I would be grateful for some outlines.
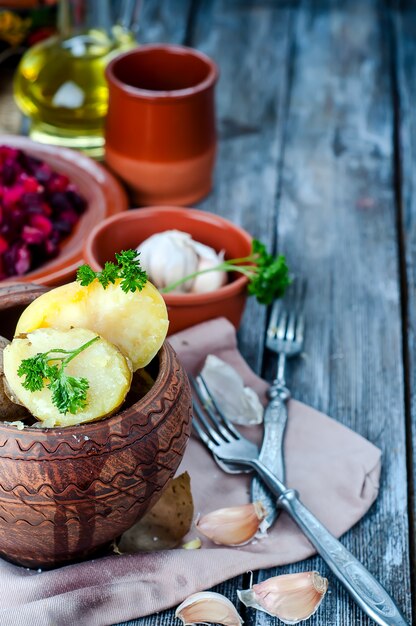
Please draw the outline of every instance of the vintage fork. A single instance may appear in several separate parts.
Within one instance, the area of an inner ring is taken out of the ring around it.
[[[288,415],[287,410],[287,403],[291,396],[290,392],[286,385],[285,374],[286,359],[301,354],[303,345],[305,320],[303,310],[303,306],[306,289],[306,280],[295,278],[284,299],[275,301],[272,307],[269,324],[266,335],[266,348],[278,354],[277,373],[268,391],[269,402],[264,413],[264,422],[263,438],[259,458],[283,483],[285,479],[283,444]],[[261,480],[256,476],[252,479],[251,492],[252,502],[261,500],[267,511],[266,519],[269,526],[273,524],[278,514],[276,500]]]
[[[277,499],[277,506],[288,513],[363,611],[381,626],[407,626],[405,619],[385,589],[368,571],[322,524],[301,502],[295,489],[288,488],[259,460],[257,446],[242,436],[219,409],[202,378],[190,379],[195,391],[193,427],[195,432],[212,453],[215,459],[221,462],[220,467],[224,468],[228,463],[232,464],[234,474],[238,467],[249,467],[257,473]],[[206,393],[210,397],[210,401],[206,403]]]

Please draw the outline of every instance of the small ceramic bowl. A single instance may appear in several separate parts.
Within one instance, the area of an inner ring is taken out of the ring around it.
[[[106,217],[128,209],[128,201],[126,193],[114,176],[103,167],[83,154],[69,149],[37,143],[25,137],[9,135],[0,135],[0,145],[8,145],[23,150],[29,154],[46,162],[55,170],[66,175],[77,186],[80,193],[87,201],[87,209],[76,225],[71,235],[62,241],[59,254],[56,258],[45,263],[36,269],[22,276],[11,277],[7,282],[28,282],[50,286],[64,283],[74,279],[77,268],[83,261],[82,254],[83,244],[86,236],[94,226]]]
[[[106,261],[113,260],[116,252],[136,247],[153,234],[164,231],[174,229],[189,233],[195,240],[212,247],[218,251],[224,250],[226,259],[243,257],[250,254],[252,239],[247,232],[222,217],[195,209],[183,209],[175,207],[149,207],[133,210],[107,219],[95,227],[86,240],[84,251],[84,259],[95,270],[101,269]],[[220,316],[226,317],[238,328],[245,305],[247,293],[247,278],[240,274],[231,275],[228,283],[215,291],[200,294],[170,293],[163,294],[167,306],[170,323],[169,335],[188,327]]]
[[[165,484],[174,474],[181,460],[191,430],[191,396],[187,377],[170,344],[166,342],[150,365],[155,382],[149,392],[137,401],[132,401],[114,416],[92,423],[72,427],[43,429],[31,426],[20,430],[6,422],[0,422],[0,555],[6,559],[24,566],[47,568],[86,558],[102,551],[117,537],[134,524],[158,498]],[[0,289],[0,326],[2,334],[11,339],[19,315],[26,306],[46,289],[32,285],[16,285]]]

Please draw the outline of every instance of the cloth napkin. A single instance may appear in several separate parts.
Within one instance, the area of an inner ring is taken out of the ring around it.
[[[298,561],[312,555],[314,550],[286,514],[282,514],[265,538],[242,547],[228,548],[215,545],[204,539],[200,550],[175,550],[107,557],[67,566],[51,571],[39,572],[0,561],[0,623],[4,626],[106,626],[160,611],[178,604],[191,593],[204,589],[249,570],[272,567]],[[357,522],[367,511],[377,496],[380,470],[380,451],[365,439],[321,413],[293,399],[289,405],[289,418],[285,442],[285,451],[288,485],[297,488],[303,501],[335,536],[340,536]],[[267,384],[253,373],[238,352],[235,331],[232,325],[224,319],[216,319],[186,330],[169,339],[188,371],[195,372],[201,368],[208,353],[215,354],[236,368],[247,385],[253,387],[264,402]],[[249,499],[250,476],[227,475],[220,470],[200,443],[191,438],[178,474],[186,470],[190,473],[196,512],[205,513],[220,507],[246,503]],[[251,427],[245,431],[259,438],[262,430],[258,427]],[[187,538],[193,538],[197,535],[193,529]]]

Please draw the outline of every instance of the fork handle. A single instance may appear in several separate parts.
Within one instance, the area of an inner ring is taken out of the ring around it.
[[[281,481],[285,481],[285,471],[283,447],[284,437],[288,415],[287,408],[287,403],[290,397],[290,393],[288,389],[277,380],[275,380],[269,390],[268,393],[270,401],[265,410],[263,419],[264,427],[263,439],[258,459],[271,470]],[[276,500],[274,496],[262,481],[256,476],[254,476],[251,485],[251,498],[252,502],[260,500],[264,505],[267,511],[267,515],[266,519],[269,525],[272,525],[277,515],[276,508]]]
[[[408,626],[402,614],[392,599],[384,588],[356,558],[348,551],[300,501],[298,494],[295,490],[287,488],[259,461],[255,459],[252,464],[253,467],[277,497],[277,505],[289,514],[318,552],[338,579],[365,613],[381,626]]]

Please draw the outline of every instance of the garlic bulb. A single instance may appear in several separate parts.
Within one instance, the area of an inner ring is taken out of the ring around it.
[[[277,617],[286,624],[295,624],[310,617],[315,613],[323,599],[328,587],[328,581],[317,572],[305,572],[272,577],[260,583],[253,585],[251,589],[237,591],[238,597],[246,606],[253,607],[270,615]]]
[[[190,275],[216,266],[223,261],[223,253],[217,254],[213,248],[193,240],[190,234],[176,230],[169,230],[154,235],[145,240],[137,249],[140,254],[141,265],[146,271],[151,282],[160,290]],[[172,292],[182,292],[203,293],[216,290],[226,282],[226,272],[214,271],[194,277],[178,285]]]
[[[197,529],[216,544],[234,546],[242,545],[252,540],[260,529],[261,523],[266,518],[267,512],[261,502],[259,501],[253,503],[244,505],[219,509],[209,513],[200,518],[195,524]]]
[[[190,595],[176,610],[175,617],[181,619],[184,626],[200,623],[205,623],[220,624],[223,626],[240,626],[243,622],[232,603],[223,595],[213,592],[201,592]]]
[[[193,247],[189,245],[190,235],[176,230],[172,230],[155,234],[143,242],[137,249],[140,254],[140,261],[142,266],[146,271],[150,280],[159,288],[163,288],[190,274],[196,272],[198,267],[198,256]],[[193,282],[192,280],[180,285],[176,291],[184,292],[189,291],[192,286]]]

